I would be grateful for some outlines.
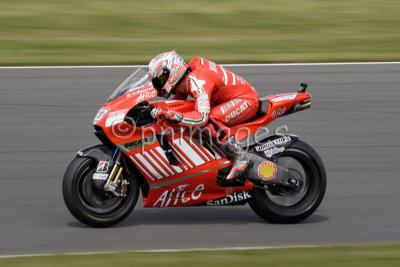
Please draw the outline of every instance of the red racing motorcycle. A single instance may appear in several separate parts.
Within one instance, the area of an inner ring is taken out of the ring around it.
[[[232,166],[232,162],[213,140],[207,137],[201,129],[186,128],[164,120],[154,120],[149,113],[155,107],[162,107],[180,112],[193,110],[194,101],[188,100],[148,101],[158,96],[144,69],[138,69],[123,82],[98,112],[94,119],[94,132],[102,144],[91,146],[79,151],[68,167],[64,176],[62,188],[65,204],[76,219],[88,225],[96,227],[108,227],[121,221],[129,215],[135,206],[141,192],[143,199],[143,207],[152,208],[191,206],[200,206],[248,205],[261,217],[271,223],[293,223],[307,218],[318,208],[324,196],[326,188],[326,173],[322,160],[314,149],[294,135],[288,134],[270,134],[265,126],[277,118],[309,108],[311,95],[305,92],[308,85],[304,84],[298,92],[264,97],[260,99],[257,115],[250,120],[230,128],[229,134],[234,135],[249,155],[249,166],[243,182],[233,185],[224,185],[224,178]]]

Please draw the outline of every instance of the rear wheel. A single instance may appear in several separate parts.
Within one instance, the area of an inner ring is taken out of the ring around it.
[[[80,157],[76,157],[69,165],[64,176],[63,185],[63,195],[65,203],[72,214],[80,221],[88,225],[96,227],[107,227],[115,224],[121,221],[130,214],[137,202],[139,193],[139,186],[137,180],[124,169],[120,179],[121,181],[126,180],[129,184],[126,193],[126,197],[115,197],[111,192],[107,192],[94,186],[92,178],[97,165],[97,161],[91,158]]]
[[[276,187],[272,185],[266,185],[263,189],[255,187],[253,190],[253,196],[249,201],[251,208],[262,218],[269,222],[276,223],[294,223],[303,220],[312,214],[319,206],[324,196],[326,188],[326,174],[324,166],[319,156],[312,147],[300,140],[288,146],[282,154],[277,159],[277,163],[282,166],[289,169],[293,180],[298,185],[294,188],[288,188]]]

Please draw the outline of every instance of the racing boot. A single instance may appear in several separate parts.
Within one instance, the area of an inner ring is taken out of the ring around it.
[[[244,185],[245,179],[244,175],[248,166],[248,153],[237,143],[236,139],[233,135],[224,143],[219,147],[234,161],[230,171],[223,179],[220,183],[224,186],[239,186]]]

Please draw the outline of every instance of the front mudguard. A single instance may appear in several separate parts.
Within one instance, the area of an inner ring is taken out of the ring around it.
[[[113,157],[114,152],[110,150],[110,148],[102,144],[97,144],[99,145],[95,145],[84,148],[77,152],[77,156],[82,157],[86,157],[95,159],[97,162],[102,161],[111,161]]]

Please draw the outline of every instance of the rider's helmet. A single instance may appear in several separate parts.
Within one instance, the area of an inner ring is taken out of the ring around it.
[[[173,93],[174,95],[174,88],[178,83],[184,76],[186,71],[186,65],[182,57],[180,56],[174,50],[160,54],[151,60],[148,67],[148,74],[151,80],[154,87],[157,91],[159,96],[166,98],[170,98]]]

